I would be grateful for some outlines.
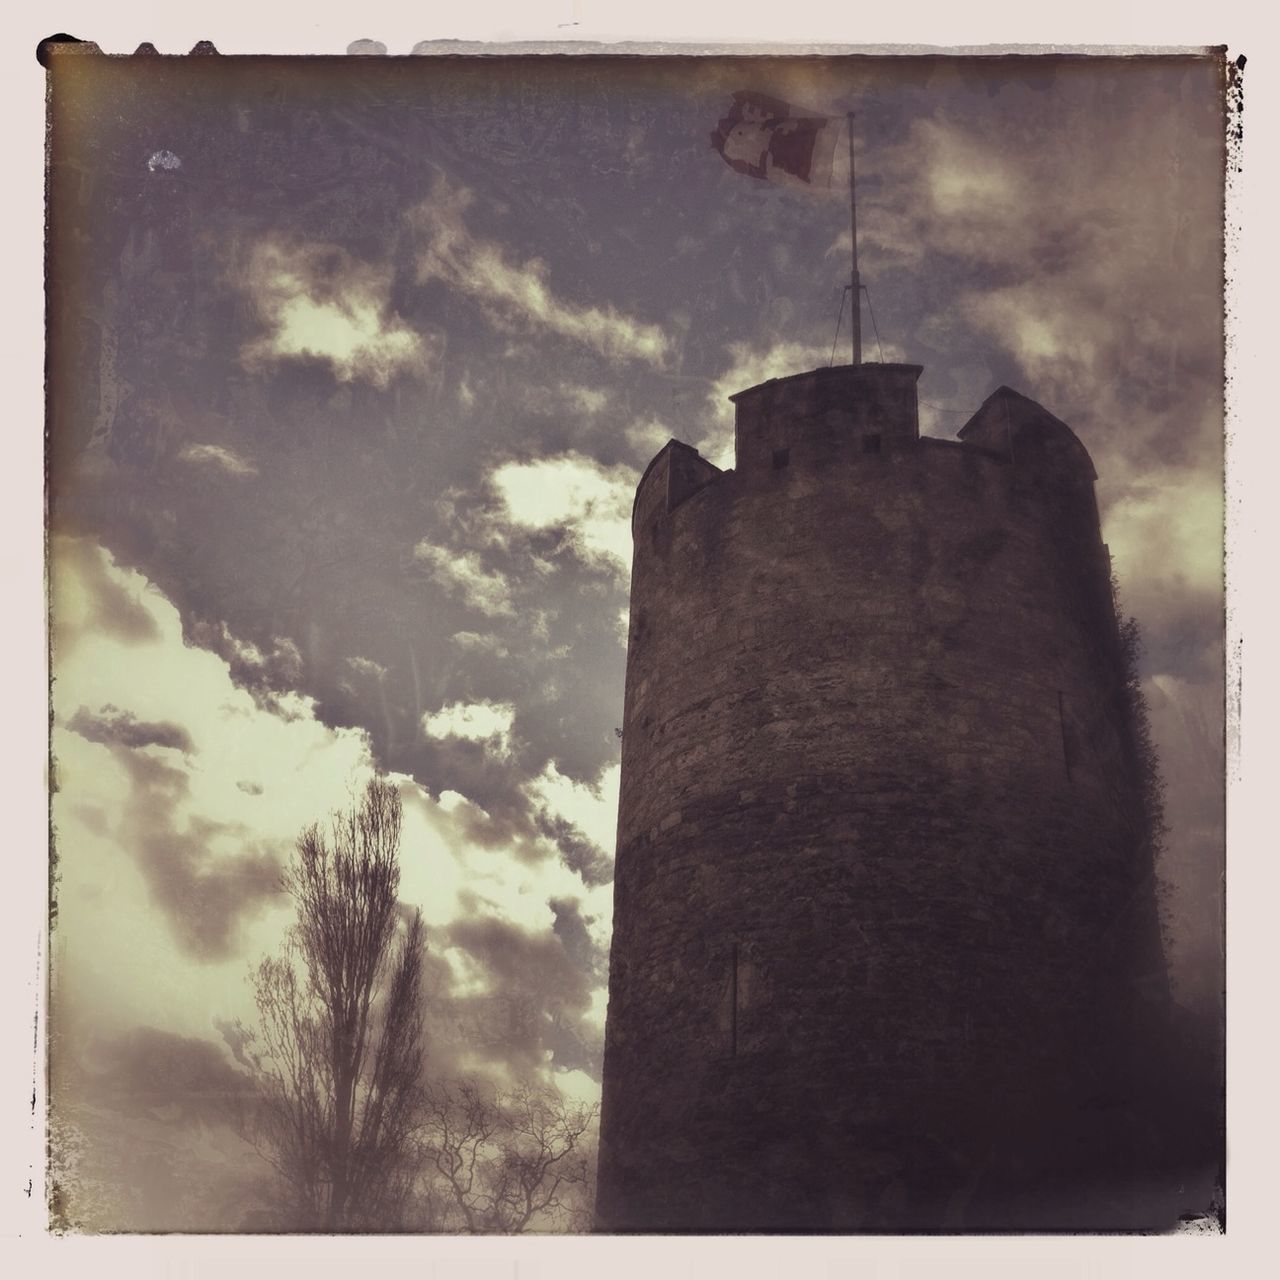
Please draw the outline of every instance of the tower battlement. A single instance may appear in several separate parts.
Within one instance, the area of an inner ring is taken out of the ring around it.
[[[781,472],[817,474],[829,470],[838,484],[852,480],[846,469],[862,458],[857,480],[874,483],[878,470],[912,454],[920,465],[945,471],[992,464],[1013,466],[1000,483],[1024,496],[1037,495],[1047,503],[1047,514],[1060,519],[1066,507],[1077,506],[1084,521],[1098,522],[1091,488],[1097,476],[1087,450],[1070,428],[1038,403],[1004,385],[990,395],[952,440],[920,436],[916,384],[923,367],[916,365],[868,364],[825,368],[769,381],[735,394],[735,467],[726,472],[705,459],[691,446],[672,438],[651,460],[638,486],[632,512],[633,538],[676,510],[696,494],[715,486],[782,485]]]

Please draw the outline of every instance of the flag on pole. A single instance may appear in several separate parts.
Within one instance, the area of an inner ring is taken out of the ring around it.
[[[720,120],[710,142],[730,167],[748,176],[795,186],[823,188],[830,186],[835,146],[841,122],[752,91],[735,92],[729,114]]]

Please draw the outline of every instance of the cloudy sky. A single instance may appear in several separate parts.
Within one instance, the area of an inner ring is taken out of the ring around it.
[[[1128,611],[1144,626],[1148,699],[1169,785],[1170,837],[1162,865],[1171,963],[1180,1000],[1208,1017],[1221,985],[1218,924],[1222,851],[1222,97],[1217,67],[1199,59],[696,59],[116,60],[64,57],[55,70],[52,151],[51,501],[58,880],[53,1009],[66,1118],[76,1142],[145,1122],[153,1151],[193,1152],[234,1184],[238,1153],[194,1119],[199,1097],[234,1080],[237,1018],[251,1017],[248,965],[276,945],[289,918],[276,878],[298,828],[348,799],[375,768],[396,776],[406,803],[403,890],[429,923],[430,1069],[546,1077],[577,1097],[598,1096],[626,631],[630,498],[648,458],[673,435],[728,465],[735,390],[829,362],[849,250],[847,189],[825,199],[738,176],[709,147],[733,90],[752,88],[834,116],[857,111],[860,265],[875,316],[863,313],[866,358],[921,363],[921,430],[950,438],[997,385],[1018,388],[1071,424],[1094,456],[1104,526]],[[150,1185],[88,1151],[107,1218],[156,1221],[186,1212],[171,1179]]]

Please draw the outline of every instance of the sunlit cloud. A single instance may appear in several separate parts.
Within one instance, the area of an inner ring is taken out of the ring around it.
[[[370,659],[360,656],[356,656],[347,659],[348,664],[356,673],[379,682],[384,681],[388,673],[386,667]]]
[[[436,363],[441,353],[439,338],[417,333],[390,312],[391,269],[360,262],[334,245],[291,243],[270,237],[253,247],[240,283],[253,299],[268,332],[242,349],[241,358],[249,368],[260,368],[283,359],[308,356],[325,360],[341,383],[363,379],[383,389],[399,374],[421,372]]]
[[[625,437],[629,445],[646,464],[669,440],[679,437],[679,432],[668,424],[655,418],[645,418],[634,421],[625,428]]]
[[[1222,487],[1213,477],[1198,473],[1150,472],[1146,479],[1112,502],[1103,520],[1103,533],[1119,578],[1131,593],[1194,591],[1217,596],[1223,589],[1223,537],[1224,503]]]
[[[119,568],[101,548],[61,539],[54,547],[69,601],[76,602],[87,635],[79,650],[61,663],[55,694],[54,748],[60,786],[55,802],[58,854],[58,924],[54,968],[61,1028],[157,1025],[185,1036],[208,1037],[215,1023],[254,1018],[246,965],[277,946],[292,915],[277,875],[299,830],[350,800],[374,770],[364,733],[331,729],[316,721],[309,700],[293,719],[274,714],[234,684],[227,659],[185,641],[177,609],[140,573]],[[551,834],[478,841],[485,815],[470,799],[447,791],[435,801],[412,780],[399,777],[405,807],[401,891],[406,902],[421,906],[431,928],[449,932],[459,971],[471,964],[489,992],[500,964],[492,947],[526,949],[538,959],[519,996],[537,1009],[551,1001],[589,1042],[600,978],[590,963],[574,981],[572,1011],[555,992],[575,958],[557,959],[566,917],[585,928],[597,949],[607,939],[610,888],[589,884],[563,859]],[[594,785],[572,781],[548,764],[529,798],[568,818],[593,839],[604,839],[616,804],[616,766]],[[502,752],[513,746],[514,703],[481,700],[451,703],[423,717],[423,733]],[[98,626],[100,611],[121,606],[92,584],[101,578],[152,624],[145,633],[114,635]],[[549,1027],[539,1019],[520,1052],[549,1070],[563,1068],[540,1047]],[[373,680],[378,664],[358,657],[348,664]],[[504,1062],[513,1050],[497,1040],[486,1050]],[[440,997],[450,1009],[460,994],[444,989]],[[262,656],[255,646],[236,640],[240,652]],[[500,922],[474,929],[466,921]],[[471,1064],[483,1069],[485,1050]]]
[[[1069,382],[1093,375],[1101,347],[1112,335],[1102,328],[1104,317],[1096,315],[1091,325],[1079,306],[1065,307],[1061,290],[1046,279],[1032,283],[972,292],[963,297],[961,307],[975,327],[1002,342],[1023,367],[1030,384],[1045,389],[1052,382]]]
[[[553,761],[548,763],[541,774],[525,785],[527,793],[551,812],[568,821],[608,854],[612,853],[616,837],[618,800],[620,781],[620,766],[615,764],[606,768],[596,783],[588,784],[563,776]]]
[[[225,472],[230,475],[240,477],[252,476],[258,474],[256,466],[231,449],[224,446],[209,444],[191,444],[184,447],[178,455],[179,459],[190,463],[210,465]]]
[[[424,241],[418,260],[418,282],[438,280],[476,300],[493,322],[508,327],[540,329],[588,346],[606,357],[635,360],[661,367],[668,355],[669,341],[661,327],[634,319],[610,305],[590,305],[569,300],[551,286],[549,267],[537,257],[516,263],[502,244],[473,235],[464,215],[473,198],[469,191],[440,179],[433,195],[414,210],[409,219]]]
[[[443,707],[439,712],[423,714],[421,722],[423,730],[429,737],[443,739],[452,738],[489,744],[497,753],[508,754],[511,743],[511,731],[515,714],[514,704],[483,701],[472,703],[456,703]]]
[[[278,905],[278,868],[297,832],[372,769],[364,734],[321,726],[301,699],[294,719],[272,714],[234,684],[225,658],[187,642],[177,610],[141,573],[120,568],[101,548],[81,540],[57,539],[53,549],[54,568],[65,589],[59,598],[81,615],[82,637],[74,649],[61,655],[54,692],[53,748],[59,785],[54,804],[59,881],[55,975],[61,998],[83,1016],[119,1027],[139,1023],[161,1025],[188,1035],[206,1034],[210,1016],[248,1016],[252,1007],[243,983],[245,958],[275,945],[286,918]],[[150,627],[135,639],[97,626],[103,607],[117,611],[122,600],[147,617]],[[252,797],[253,828],[245,827],[247,797]]]
[[[467,631],[458,631],[451,638],[451,643],[465,652],[480,653],[487,653],[499,658],[507,656],[508,650],[504,642],[498,637],[492,634]]]
[[[424,540],[414,548],[414,559],[425,568],[433,579],[450,592],[457,595],[469,606],[491,617],[512,617],[515,613],[511,581],[500,570],[487,568],[480,554],[473,550],[455,550]]]
[[[631,563],[630,518],[637,476],[629,467],[608,468],[586,456],[572,453],[528,462],[508,462],[495,469],[488,481],[504,502],[506,519],[512,524],[530,530],[564,529],[576,548],[587,557],[606,556],[625,567]]]

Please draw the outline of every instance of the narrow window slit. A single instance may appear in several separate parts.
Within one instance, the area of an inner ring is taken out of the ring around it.
[[[789,462],[789,448],[775,449],[772,454],[772,462],[774,470],[779,470],[787,466]]]
[[[1071,746],[1067,721],[1065,697],[1063,692],[1058,690],[1058,706],[1064,766],[1068,782],[1072,781],[1072,775]]]
[[[730,1056],[736,1056],[738,1039],[738,1010],[739,994],[738,987],[739,953],[738,943],[734,942],[732,949],[731,963]]]

